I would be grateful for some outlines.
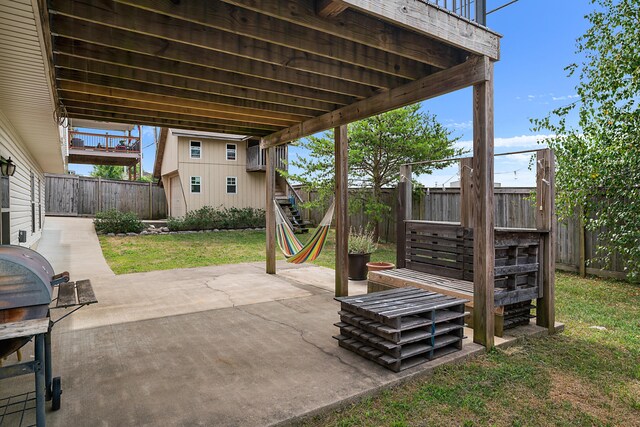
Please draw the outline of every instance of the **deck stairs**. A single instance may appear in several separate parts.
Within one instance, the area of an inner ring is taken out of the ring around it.
[[[287,183],[283,177],[279,177],[276,180],[276,186],[275,197],[276,201],[280,206],[291,223],[296,234],[301,234],[308,233],[311,226],[312,225],[310,221],[304,219],[295,197],[287,195]]]

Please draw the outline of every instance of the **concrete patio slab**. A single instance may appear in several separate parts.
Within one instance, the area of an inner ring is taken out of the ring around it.
[[[260,426],[282,423],[295,424],[303,417],[338,406],[417,376],[428,376],[435,367],[445,363],[459,362],[483,352],[484,348],[465,339],[462,351],[396,374],[339,347],[333,338],[339,305],[333,298],[333,271],[322,267],[278,264],[278,276],[262,274],[264,265],[258,263],[113,276],[102,270],[100,275],[86,274],[94,282],[99,304],[84,308],[56,326],[53,333],[54,374],[61,376],[64,392],[61,410],[47,415],[48,425],[155,426]],[[33,390],[33,382],[29,376],[1,382],[0,396]],[[57,258],[57,268],[68,268],[72,274],[89,273],[76,263],[63,264],[63,260],[73,260],[73,255]],[[55,235],[64,240],[72,221],[51,221],[48,226],[63,227]],[[544,330],[531,325],[517,333],[542,334]],[[366,290],[362,283],[351,283],[352,295]],[[517,337],[504,337],[503,346],[516,341]],[[25,357],[33,356],[32,347],[26,347]],[[45,241],[43,248],[54,247]]]

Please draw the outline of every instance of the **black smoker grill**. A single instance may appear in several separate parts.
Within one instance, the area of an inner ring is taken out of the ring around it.
[[[24,247],[9,245],[0,245],[0,360],[17,351],[31,340],[35,338],[35,360],[15,364],[0,368],[0,380],[29,373],[35,374],[36,426],[45,426],[45,416],[44,401],[52,400],[52,409],[57,410],[60,406],[61,385],[59,377],[52,378],[51,354],[51,328],[59,321],[84,306],[97,302],[89,280],[70,282],[68,273],[55,274],[49,262],[39,253]],[[50,319],[50,310],[59,308],[72,309],[54,322]],[[16,412],[7,411],[10,402],[7,398],[6,408],[0,407],[0,424],[8,416]],[[28,394],[24,396],[25,402],[29,400]],[[55,307],[49,305],[55,301]]]

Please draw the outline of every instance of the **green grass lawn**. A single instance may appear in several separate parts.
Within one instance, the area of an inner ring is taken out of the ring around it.
[[[122,274],[169,269],[261,261],[265,260],[265,231],[229,231],[227,232],[114,237],[100,236],[100,241],[104,255],[111,269],[117,274]],[[335,231],[330,229],[328,240],[320,256],[313,264],[334,268],[335,246]],[[384,261],[395,262],[395,244],[380,244],[378,251],[372,254],[372,261]],[[297,236],[304,243],[310,234]],[[285,259],[277,248],[278,259]]]
[[[444,366],[437,369],[432,377],[415,381],[339,411],[309,420],[308,426],[533,426],[640,426],[640,286],[594,278],[583,279],[569,274],[557,274],[557,319],[566,324],[565,332],[551,337],[527,340],[521,345],[504,350],[496,350],[464,364]],[[607,330],[594,329],[590,326],[602,326]]]
[[[317,417],[307,422],[309,426],[469,426],[481,425],[512,426],[600,426],[640,426],[640,287],[626,283],[594,278],[583,279],[572,275],[558,273],[557,278],[557,318],[567,326],[565,332],[548,338],[527,340],[520,345],[504,350],[497,350],[460,365],[449,365],[437,369],[431,378],[414,381],[365,400],[342,410]],[[133,272],[264,260],[265,232],[249,231],[133,237],[100,237],[104,253],[112,269],[119,274]],[[332,233],[322,256],[314,263],[333,268],[334,237]],[[380,250],[371,257],[375,261],[395,261],[394,245],[381,245]],[[605,327],[601,331],[591,326]]]

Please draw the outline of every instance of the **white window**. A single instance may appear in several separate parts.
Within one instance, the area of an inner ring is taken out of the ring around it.
[[[201,193],[201,177],[199,176],[192,176],[190,179],[190,185],[191,193]]]
[[[236,158],[237,152],[237,145],[235,144],[226,144],[226,160],[231,161],[236,161],[237,157]]]
[[[190,158],[193,159],[200,159],[201,157],[201,142],[199,141],[190,141]]]
[[[237,177],[227,177],[226,180],[226,193],[229,194],[237,194]]]

